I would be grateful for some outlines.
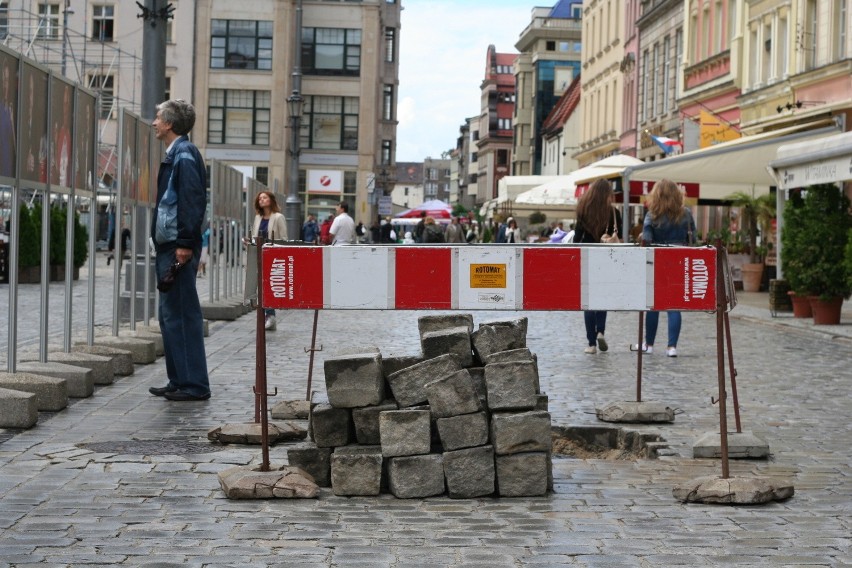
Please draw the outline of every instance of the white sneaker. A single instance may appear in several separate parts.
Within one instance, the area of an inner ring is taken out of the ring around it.
[[[601,352],[606,352],[608,349],[608,345],[604,337],[603,333],[598,332],[597,337],[596,336],[597,345]]]
[[[276,316],[272,315],[268,315],[270,316],[266,316],[265,323],[265,330],[274,331],[276,328]]]
[[[674,347],[668,347],[666,351],[667,358],[668,357],[677,357],[677,349]]]
[[[594,354],[598,351],[597,350],[595,346],[589,346],[584,349],[584,353],[587,354]]]
[[[642,345],[642,351],[647,354],[652,354],[653,352],[653,346],[650,346],[644,343]],[[630,351],[637,351],[640,349],[639,348],[638,344],[632,344],[630,347]]]

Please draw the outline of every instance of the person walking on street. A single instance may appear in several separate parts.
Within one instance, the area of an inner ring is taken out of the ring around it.
[[[447,243],[465,243],[465,233],[462,227],[459,223],[458,217],[453,216],[451,222],[451,223],[447,228],[445,232],[445,238]]]
[[[604,179],[597,179],[591,186],[580,198],[577,205],[577,219],[572,243],[600,243],[603,234],[619,234],[621,223],[621,217],[618,211],[612,206],[614,199],[614,193],[609,182]],[[598,349],[603,352],[608,351],[608,345],[605,338],[605,332],[607,312],[599,310],[585,310],[584,315],[584,321],[588,345],[583,352],[587,354],[595,354]]]
[[[317,244],[319,238],[320,230],[313,214],[309,214],[306,221],[303,225],[302,234],[303,232],[303,241],[312,244]]]
[[[326,219],[320,226],[320,233],[319,237],[321,245],[329,245],[332,243],[331,238],[330,231],[334,217],[333,215],[329,215]]]
[[[420,243],[424,242],[424,235],[426,218],[427,216],[425,211],[421,211],[420,215],[420,219],[415,227],[414,234],[414,239],[416,243]]]
[[[334,219],[330,228],[330,234],[333,245],[354,244],[356,241],[356,227],[354,221],[348,214],[348,205],[344,202],[340,202],[337,207],[338,214]]]
[[[261,190],[256,196],[254,203],[256,214],[252,227],[252,237],[256,238],[261,237],[268,240],[288,240],[285,216],[280,212],[280,208],[273,193]],[[265,320],[265,330],[274,331],[277,325],[276,318],[276,311],[272,308],[264,308]]]
[[[151,228],[151,235],[156,251],[156,271],[159,291],[159,320],[164,346],[168,382],[165,386],[149,388],[150,393],[174,401],[202,401],[211,397],[204,341],[203,318],[195,280],[201,253],[203,223],[207,206],[206,191],[207,184],[205,164],[196,146],[190,142],[187,136],[194,126],[196,115],[194,107],[185,101],[172,99],[159,104],[153,126],[156,138],[166,145],[165,157],[160,166],[157,181],[157,198]]]
[[[696,227],[691,211],[683,205],[683,193],[672,180],[664,179],[655,183],[646,201],[648,208],[643,225],[642,239],[645,244],[671,244],[684,245],[693,243]],[[667,311],[668,339],[666,353],[668,357],[677,357],[677,346],[682,323],[682,314],[678,311]],[[659,321],[659,311],[651,311],[646,314],[646,330],[645,343],[642,347],[644,352],[652,354]],[[638,345],[634,344],[632,349],[639,349]]]

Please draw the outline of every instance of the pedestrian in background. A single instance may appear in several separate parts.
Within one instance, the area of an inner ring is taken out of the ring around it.
[[[324,245],[328,245],[332,244],[330,232],[334,217],[333,215],[329,215],[323,222],[320,227],[320,244]]]
[[[199,401],[211,398],[204,340],[204,324],[195,280],[201,253],[202,230],[207,204],[206,191],[207,185],[205,164],[196,146],[189,141],[187,135],[193,128],[196,117],[194,106],[182,100],[169,100],[158,105],[153,127],[156,138],[166,145],[165,157],[159,168],[157,198],[150,233],[156,250],[156,271],[159,291],[159,321],[164,346],[168,383],[162,387],[150,387],[149,393],[174,401]]]
[[[609,182],[604,179],[597,179],[591,186],[579,199],[576,212],[577,217],[572,243],[600,243],[603,235],[608,234],[620,234],[621,218],[620,213],[612,205],[614,201],[614,193]],[[600,310],[585,310],[584,315],[584,321],[588,345],[583,352],[594,355],[599,348],[603,353],[609,349],[605,337],[607,312]]]
[[[206,275],[206,266],[208,261],[209,255],[210,228],[208,226],[202,234],[202,245],[200,261],[197,272],[197,276],[202,276]]]
[[[667,179],[656,182],[646,200],[648,209],[644,220],[642,238],[645,244],[665,244],[684,245],[693,243],[696,227],[691,211],[684,206],[682,190],[672,181]],[[668,339],[666,353],[668,357],[677,357],[677,346],[682,323],[682,314],[678,311],[667,311]],[[645,353],[652,354],[659,321],[659,311],[651,311],[646,314],[646,340],[642,347]],[[632,347],[638,350],[638,344]]]
[[[501,242],[508,243],[521,243],[521,235],[517,223],[514,219],[510,217],[507,223],[507,226],[504,235],[504,240]]]
[[[337,207],[337,215],[331,225],[330,229],[331,245],[355,244],[357,238],[356,231],[356,226],[353,219],[348,215],[348,205],[344,202],[340,202]]]
[[[260,237],[270,240],[288,240],[286,220],[281,211],[273,192],[261,191],[256,196],[254,203],[256,214],[252,227],[252,237],[256,238]],[[264,308],[265,318],[265,330],[275,331],[277,326],[276,313],[273,308]]]
[[[414,232],[414,236],[415,242],[420,243],[424,242],[425,221],[427,216],[425,211],[421,211],[420,215],[420,219],[415,228]]]
[[[320,230],[313,214],[309,214],[302,228],[303,238],[304,243],[317,244],[319,237]]]
[[[428,243],[441,243],[445,242],[443,231],[431,216],[427,216],[424,220],[423,242]]]
[[[459,218],[453,215],[450,225],[446,228],[445,237],[447,243],[465,243],[465,233],[462,227],[459,223]]]

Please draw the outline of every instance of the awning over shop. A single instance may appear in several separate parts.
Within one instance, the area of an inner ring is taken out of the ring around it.
[[[833,120],[827,120],[816,124],[812,123],[799,125],[746,137],[658,161],[626,167],[623,174],[625,182],[631,182],[631,194],[635,194],[633,182],[654,182],[664,178],[680,183],[699,183],[699,200],[720,200],[739,190],[755,190],[759,193],[767,193],[770,186],[776,185],[776,181],[770,174],[768,166],[775,158],[779,147],[794,142],[812,142],[838,131]],[[653,184],[645,184],[646,194]],[[828,124],[832,126],[814,129],[815,126],[823,126]]]
[[[778,148],[776,159],[769,163],[769,168],[773,171],[779,187],[785,189],[823,183],[833,183],[852,179],[852,132],[845,132],[816,140],[786,144]]]
[[[501,204],[515,200],[518,195],[544,183],[557,179],[558,176],[506,176],[498,180],[498,190],[497,203]]]

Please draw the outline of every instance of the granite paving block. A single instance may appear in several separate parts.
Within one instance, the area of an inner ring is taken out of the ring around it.
[[[388,380],[395,399],[401,408],[426,403],[428,398],[425,387],[428,383],[462,369],[457,358],[449,353],[435,358],[430,359],[398,371],[389,376]]]

